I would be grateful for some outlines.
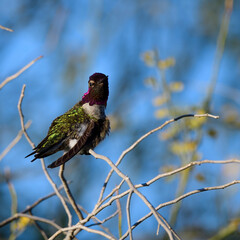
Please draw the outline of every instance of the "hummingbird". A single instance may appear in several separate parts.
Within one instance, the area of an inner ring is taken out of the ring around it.
[[[32,162],[39,158],[43,158],[51,155],[59,151],[64,151],[63,155],[47,167],[52,168],[58,167],[68,161],[77,154],[81,154],[89,155],[89,150],[94,148],[109,134],[110,128],[110,122],[105,114],[105,110],[109,94],[108,78],[105,74],[99,73],[95,73],[89,77],[88,86],[88,91],[83,95],[82,99],[69,110],[67,112],[53,120],[49,128],[47,135],[33,150],[34,151],[25,157],[28,157],[34,155]]]

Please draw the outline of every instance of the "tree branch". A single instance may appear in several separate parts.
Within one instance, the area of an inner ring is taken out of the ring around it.
[[[156,210],[158,210],[162,208],[176,203],[187,197],[191,196],[192,195],[206,191],[209,191],[223,189],[231,186],[236,184],[240,184],[240,180],[235,180],[231,182],[223,185],[212,187],[208,187],[192,191],[185,194],[175,199],[168,202],[162,203],[164,204],[159,204],[156,208]],[[151,216],[152,216],[152,212],[149,212],[149,213],[137,221],[131,228],[132,230],[136,227],[141,223]],[[127,231],[122,237],[120,240],[124,239],[129,235],[129,231]]]
[[[98,154],[97,154],[92,150],[90,148],[89,153],[92,155],[96,158],[98,159],[98,158],[103,160],[107,162],[112,168],[121,178],[125,180],[125,181],[129,186],[130,190],[131,190],[139,196],[145,204],[151,211],[152,213],[155,217],[157,221],[164,229],[168,235],[170,240],[173,240],[172,234],[159,217],[157,212],[156,210],[143,194],[142,194],[135,188],[130,179],[130,178],[123,174],[113,163],[110,159],[102,155]]]
[[[3,151],[0,155],[0,162],[7,154],[19,141],[24,133],[24,131],[22,130],[20,130],[17,135],[11,142]],[[26,129],[30,127],[31,123],[31,121],[28,121],[24,127]]]
[[[111,240],[116,239],[116,238],[109,235],[101,231],[89,228],[85,226],[80,224],[76,224],[75,226],[64,228],[59,229],[58,231],[49,238],[49,240],[53,240],[54,239],[60,234],[66,231],[68,231],[80,229],[84,230],[88,232],[100,235],[106,238]]]
[[[134,191],[130,191],[129,195],[128,195],[126,207],[127,217],[128,227],[129,235],[129,239],[131,240],[133,239],[132,235],[131,224],[130,209],[130,203],[133,192]]]
[[[69,201],[77,215],[79,219],[79,220],[83,220],[84,219],[82,213],[78,207],[75,201],[68,185],[66,180],[64,176],[64,167],[65,165],[64,164],[60,166],[59,172],[59,176],[61,180],[64,187],[65,192],[69,200]]]
[[[20,75],[30,67],[37,61],[43,57],[44,56],[40,56],[30,62],[21,69],[16,73],[8,77],[1,83],[0,84],[0,90],[8,83],[19,76]]]
[[[58,189],[55,183],[54,183],[47,170],[46,167],[44,160],[45,159],[40,159],[41,161],[42,168],[45,175],[47,179],[51,185],[55,192],[58,197],[59,198],[68,217],[69,220],[70,218],[71,220],[72,216],[64,199],[58,190]],[[25,88],[26,87],[24,84],[23,86],[19,100],[18,104],[18,108],[19,112],[20,120],[22,128],[22,132],[23,131],[26,138],[32,148],[36,147],[35,146],[33,142],[31,140],[27,133],[25,128],[24,127],[24,117],[22,112],[22,108],[21,107],[24,96]]]
[[[179,120],[183,118],[190,117],[194,117],[199,118],[204,117],[208,117],[216,119],[220,118],[219,117],[211,114],[205,113],[207,114],[188,114],[182,115],[178,117],[165,121],[163,124],[156,128],[148,132],[141,137],[130,146],[130,147],[123,151],[119,158],[115,164],[117,167],[121,162],[123,158],[124,158],[126,154],[133,150],[138,144],[150,135],[162,129],[166,126],[171,123]],[[100,195],[98,201],[99,202],[102,200],[107,184],[114,170],[112,168],[107,176],[103,186],[101,190]]]
[[[7,30],[5,31],[13,32],[13,30],[9,28],[5,27],[1,25],[0,24],[0,29]]]

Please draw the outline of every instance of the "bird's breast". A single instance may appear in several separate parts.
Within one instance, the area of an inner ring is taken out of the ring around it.
[[[93,104],[95,105],[90,105],[89,103],[85,103],[84,105],[83,103],[83,107],[82,105],[84,111],[89,115],[97,119],[102,119],[106,117],[105,112],[105,106],[103,105]]]

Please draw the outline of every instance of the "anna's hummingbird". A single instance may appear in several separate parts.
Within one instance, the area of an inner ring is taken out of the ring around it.
[[[33,155],[33,153],[35,158],[32,161],[36,160],[38,158],[43,158],[53,154],[61,150],[65,151],[64,155],[48,166],[50,168],[55,168],[65,163],[77,154],[89,154],[88,150],[95,148],[101,140],[103,140],[110,130],[110,123],[105,114],[105,110],[107,103],[109,93],[108,84],[108,76],[101,73],[95,73],[89,77],[88,85],[89,87],[87,92],[83,96],[81,101],[79,102],[64,114],[56,118],[52,123],[45,138],[33,149],[34,151],[25,157]]]

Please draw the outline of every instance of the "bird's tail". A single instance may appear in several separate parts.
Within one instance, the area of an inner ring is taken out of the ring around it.
[[[68,161],[79,152],[86,143],[88,139],[91,134],[94,127],[95,127],[95,123],[93,120],[88,126],[81,138],[78,141],[72,148],[61,157],[47,167],[50,168],[54,168],[59,166],[63,164]]]

